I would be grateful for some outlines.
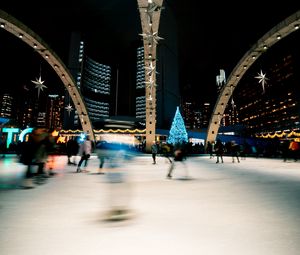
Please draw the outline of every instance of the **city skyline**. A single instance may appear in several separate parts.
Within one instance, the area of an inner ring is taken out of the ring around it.
[[[217,93],[215,78],[220,69],[224,69],[227,76],[241,57],[261,36],[286,17],[298,10],[297,5],[287,3],[283,6],[278,4],[272,4],[272,9],[266,4],[257,5],[253,3],[244,10],[238,9],[234,13],[230,4],[221,3],[216,7],[209,4],[205,9],[201,4],[190,1],[164,1],[162,13],[162,20],[171,13],[172,18],[176,20],[177,26],[179,69],[179,81],[182,95],[200,102],[209,101],[214,104]],[[140,19],[135,1],[80,1],[71,6],[57,8],[58,3],[54,1],[45,9],[40,6],[34,6],[30,3],[25,3],[28,8],[25,12],[21,5],[13,2],[0,4],[0,8],[12,15],[29,27],[43,38],[54,50],[65,63],[67,59],[70,33],[75,30],[81,30],[88,44],[88,54],[101,63],[116,66],[126,61],[128,46],[136,41],[141,41]],[[38,78],[41,65],[46,85],[55,84],[59,90],[63,88],[58,78],[54,78],[46,64],[37,59],[32,55],[37,55],[33,50],[5,31],[0,31],[2,42],[0,52],[3,60],[1,66],[2,78],[6,85],[10,81],[9,87],[15,86],[32,85],[31,80]],[[160,35],[165,38],[169,36],[166,32]],[[2,85],[1,90],[8,86]],[[159,43],[164,44],[164,39]],[[49,90],[53,86],[47,86]]]

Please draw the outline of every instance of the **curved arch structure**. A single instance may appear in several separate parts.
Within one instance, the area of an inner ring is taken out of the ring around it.
[[[158,36],[158,32],[160,17],[161,10],[162,8],[163,0],[137,0],[141,21],[142,29],[143,33],[141,35],[143,38],[144,48],[145,82],[146,109],[146,151],[151,151],[151,147],[152,141],[155,141],[156,133],[156,57],[157,53],[156,51],[157,45],[159,40],[164,39]]]
[[[4,11],[0,10],[0,25],[2,29],[4,29],[14,35],[27,44],[39,53],[54,70],[60,78],[68,92],[74,104],[80,119],[82,127],[84,132],[89,135],[91,140],[95,141],[95,137],[85,104],[73,78],[71,74],[66,67],[62,61],[48,45],[35,33],[19,21]]]
[[[278,24],[274,27],[258,40],[256,44],[244,55],[235,67],[231,73],[226,83],[221,90],[216,103],[214,107],[213,113],[211,117],[207,132],[206,144],[209,140],[210,142],[215,141],[220,126],[220,122],[223,116],[225,109],[232,94],[234,90],[237,86],[240,80],[247,70],[265,51],[276,43],[281,39],[287,36],[298,29],[300,25],[300,10],[299,10]]]

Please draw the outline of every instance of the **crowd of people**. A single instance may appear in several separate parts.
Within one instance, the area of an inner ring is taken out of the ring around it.
[[[95,143],[87,136],[82,140],[75,136],[69,138],[65,146],[66,164],[70,166],[74,166],[74,173],[89,172],[87,168],[90,157],[94,153],[97,157],[99,161],[99,165],[97,174],[104,174],[107,181],[110,185],[110,194],[111,208],[107,214],[107,219],[120,219],[128,216],[128,200],[130,197],[130,191],[128,183],[126,179],[128,174],[129,169],[125,166],[136,156],[139,151],[137,144],[124,140],[124,137],[120,136],[115,140],[102,140]],[[34,128],[25,141],[18,144],[17,154],[19,158],[19,162],[26,165],[26,169],[24,179],[20,188],[27,189],[35,188],[37,184],[42,184],[55,174],[50,163],[51,161],[51,156],[57,153],[57,145],[55,137],[52,134],[52,130],[48,130],[44,128]],[[226,160],[230,159],[232,163],[239,163],[249,155],[259,157],[257,156],[271,155],[276,157],[280,157],[285,161],[290,160],[297,161],[300,157],[300,147],[297,139],[284,139],[276,143],[262,147],[255,146],[244,143],[239,145],[235,140],[225,143],[218,139],[214,142],[208,142],[204,154],[208,154],[211,159],[215,159],[217,164],[222,164]],[[165,158],[169,165],[166,171],[166,179],[172,179],[175,173],[176,180],[179,174],[186,180],[191,179],[186,162],[188,156],[192,154],[190,150],[190,143],[173,144],[169,144],[163,141],[153,141],[151,145],[151,154],[152,164],[155,165],[161,162],[156,160],[158,156]],[[127,199],[120,201],[120,194]]]
[[[18,150],[20,163],[22,163],[28,167],[25,174],[24,182],[22,185],[22,187],[27,189],[34,188],[33,181],[35,181],[38,183],[44,183],[45,179],[50,177],[54,174],[51,169],[45,170],[45,164],[47,163],[49,155],[55,151],[55,141],[52,135],[52,131],[44,128],[35,128],[29,135],[28,140],[20,143],[19,152]],[[36,166],[36,172],[34,169]]]
[[[247,143],[243,143],[239,144],[234,140],[224,143],[219,139],[215,142],[207,142],[206,153],[210,155],[210,158],[214,158],[215,155],[217,160],[216,163],[223,162],[223,155],[232,156],[232,162],[238,162],[239,164],[241,158],[244,159],[248,156],[257,157],[278,158],[282,158],[283,161],[292,160],[297,161],[300,157],[300,145],[298,139],[291,138],[289,139],[273,140],[266,143],[251,145]]]
[[[55,174],[50,168],[46,170],[45,166],[47,162],[51,161],[51,154],[62,153],[67,155],[67,164],[76,166],[76,173],[86,172],[88,161],[92,153],[95,152],[99,160],[99,167],[98,174],[104,174],[103,168],[105,164],[113,168],[113,161],[117,161],[115,155],[116,147],[113,148],[112,144],[117,144],[113,142],[99,141],[95,144],[88,137],[83,141],[79,141],[79,137],[74,136],[69,138],[63,149],[61,144],[57,144],[55,139],[52,135],[52,130],[48,130],[44,128],[35,128],[29,135],[26,142],[19,142],[15,148],[16,154],[19,156],[20,162],[27,166],[25,177],[24,188],[31,188],[35,185],[31,185],[32,181],[41,182]],[[224,163],[224,156],[231,156],[231,163],[239,163],[248,156],[256,156],[282,158],[283,161],[292,160],[297,161],[300,157],[300,146],[297,139],[285,139],[268,141],[268,143],[251,145],[246,142],[239,144],[234,140],[227,142],[222,142],[219,138],[214,142],[207,142],[206,147],[202,144],[197,144],[193,146],[189,143],[173,145],[162,141],[153,141],[151,146],[152,164],[157,164],[157,155],[165,157],[170,164],[166,177],[171,179],[176,165],[179,161],[185,169],[184,163],[188,155],[193,155],[195,148],[203,150],[203,154],[208,154],[211,158],[215,158],[217,163]],[[128,157],[130,151],[139,151],[139,146],[136,144],[132,144],[130,149],[126,147]],[[5,143],[1,141],[0,145],[1,153],[1,157],[5,157]],[[189,173],[186,169],[186,177]]]

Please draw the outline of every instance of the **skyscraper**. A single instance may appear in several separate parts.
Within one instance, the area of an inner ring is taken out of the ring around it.
[[[13,97],[8,93],[6,93],[2,95],[0,101],[0,117],[9,118],[11,118],[13,114],[12,110],[13,102]]]
[[[84,102],[85,102],[90,119],[92,123],[97,121],[102,118],[107,118],[110,116],[111,84],[111,67],[100,63],[96,61],[87,55],[85,49],[85,44],[79,32],[74,32],[71,37],[69,57],[69,68],[83,97]],[[70,100],[69,95],[66,95],[65,104],[71,106],[65,111],[64,118],[64,129],[80,128],[79,124],[78,115],[75,111],[71,111],[75,108]]]
[[[136,118],[140,119],[141,121],[145,122],[146,118],[146,112],[145,107],[146,107],[145,86],[145,77],[144,56],[144,48],[142,47],[138,47],[137,49],[137,53],[136,58],[137,56],[136,71],[136,105],[135,103],[136,109]]]
[[[60,130],[62,129],[63,120],[64,100],[64,96],[60,96],[55,94],[48,96],[46,112],[46,128]]]
[[[85,55],[83,59],[82,71],[81,82],[81,90],[91,121],[94,122],[102,118],[108,118],[110,115],[110,111],[111,79],[111,70],[110,66],[101,64],[93,60],[89,57]]]
[[[145,86],[145,79],[144,58],[144,51],[141,37],[138,45],[135,39],[129,47],[128,52],[118,59],[115,65],[104,65],[101,61],[101,53],[89,51],[88,55],[86,54],[85,45],[79,33],[73,33],[71,40],[69,66],[70,70],[77,81],[89,113],[92,122],[96,121],[99,116],[103,118],[111,117],[113,115],[119,115],[133,117],[145,122],[146,103]],[[180,97],[178,71],[178,61],[177,34],[174,15],[172,13],[161,17],[162,19],[159,32],[164,39],[160,41],[158,46],[156,66],[157,76],[156,81],[157,85],[156,90],[156,119],[154,120],[157,128],[162,128],[169,129],[176,110],[176,107],[180,105]],[[79,127],[75,117],[71,126],[70,121],[74,112],[69,113],[65,112],[64,129]],[[70,102],[69,98],[66,94],[66,106]],[[135,46],[134,55],[132,55],[133,43]],[[165,11],[171,12],[168,8]]]

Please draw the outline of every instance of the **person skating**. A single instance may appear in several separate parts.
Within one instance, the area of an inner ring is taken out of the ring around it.
[[[151,150],[153,162],[153,164],[156,164],[156,156],[158,152],[158,148],[157,145],[155,141],[153,141],[151,146]]]

